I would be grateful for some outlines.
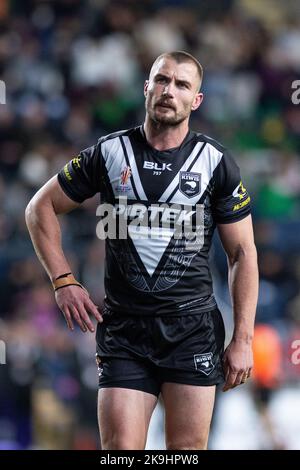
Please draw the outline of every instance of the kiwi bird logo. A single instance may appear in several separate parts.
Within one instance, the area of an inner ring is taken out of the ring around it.
[[[213,360],[213,355],[212,351],[207,353],[201,354],[196,354],[194,355],[194,359],[195,369],[201,373],[207,376],[214,370],[215,366],[215,364]]]
[[[201,175],[202,174],[193,172],[181,171],[180,174],[179,185],[179,189],[186,197],[191,198],[197,196],[201,191]]]
[[[186,180],[185,185],[188,185],[191,189],[195,189],[197,184],[195,181],[187,181]]]

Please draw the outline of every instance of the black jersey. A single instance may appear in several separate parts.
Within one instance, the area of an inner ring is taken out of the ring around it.
[[[63,190],[70,198],[79,203],[100,192],[102,207],[109,208],[105,213],[100,209],[97,213],[105,218],[111,206],[112,210],[110,216],[118,223],[110,225],[117,230],[106,239],[105,304],[109,309],[126,314],[153,315],[178,315],[214,308],[212,282],[208,260],[209,251],[216,223],[232,223],[240,220],[250,213],[250,198],[241,181],[239,168],[225,148],[209,137],[190,131],[179,147],[164,151],[158,151],[149,145],[141,126],[100,138],[97,144],[83,151],[59,172],[58,180]],[[126,230],[120,231],[121,217]]]

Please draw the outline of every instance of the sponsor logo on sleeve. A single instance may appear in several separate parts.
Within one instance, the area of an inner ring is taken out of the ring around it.
[[[72,159],[72,161],[73,165],[75,169],[79,169],[81,168],[80,166],[81,158],[82,157],[78,156]]]
[[[233,197],[238,198],[241,202],[234,205],[233,210],[234,211],[236,211],[240,209],[249,204],[249,203],[251,199],[248,195],[247,191],[242,182],[241,180],[239,184],[237,187],[236,187],[232,194]],[[245,198],[246,196],[246,200]]]
[[[72,177],[68,169],[68,165],[67,163],[64,167],[64,173],[67,179],[70,181],[72,180]]]

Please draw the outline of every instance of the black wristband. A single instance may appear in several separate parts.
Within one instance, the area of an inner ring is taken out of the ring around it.
[[[67,277],[69,275],[73,273],[70,272],[66,273],[65,273],[61,275],[54,279],[57,280],[61,278]]]
[[[70,283],[72,284],[68,284],[55,288],[54,290],[55,292],[60,289],[65,287],[72,286],[77,286],[83,289],[83,286],[82,285],[78,283],[79,284]]]

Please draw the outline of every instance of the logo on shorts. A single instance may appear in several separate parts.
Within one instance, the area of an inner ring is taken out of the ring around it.
[[[201,189],[201,174],[199,173],[187,172],[181,171],[180,174],[179,190],[186,196],[189,198],[191,198],[199,194]]]
[[[194,357],[195,369],[203,373],[208,376],[214,370],[215,366],[212,361],[213,355],[212,351],[208,353],[202,354],[195,354]]]

